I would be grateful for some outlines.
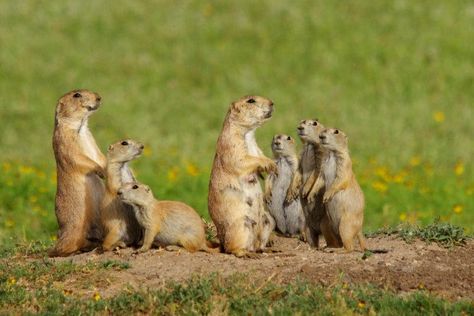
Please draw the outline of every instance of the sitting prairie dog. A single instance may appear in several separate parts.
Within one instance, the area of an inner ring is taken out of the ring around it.
[[[217,235],[224,250],[239,257],[246,256],[253,256],[252,252],[261,251],[265,248],[275,224],[273,219],[264,208],[263,194],[258,178],[259,174],[263,172],[276,172],[276,165],[272,160],[264,156],[255,139],[255,130],[272,117],[273,101],[257,96],[246,96],[232,103],[229,108],[216,147],[216,152],[210,177],[208,201],[208,207],[210,215],[217,229]]]
[[[287,204],[285,202],[285,196],[293,178],[297,172],[298,166],[298,158],[296,154],[295,140],[290,136],[281,134],[273,137],[271,145],[278,171],[277,174],[270,174],[265,181],[265,202],[270,213],[276,221],[276,227],[279,232],[288,236],[295,236],[304,232],[305,222],[300,198],[298,197]]]
[[[106,160],[97,145],[88,127],[88,119],[99,107],[101,103],[101,97],[96,93],[86,90],[74,90],[64,95],[59,99],[56,107],[54,132],[52,140],[57,170],[57,189],[55,201],[55,212],[59,226],[58,239],[54,248],[49,251],[49,256],[66,256],[81,250],[92,250],[102,238],[102,232],[99,223],[99,214],[100,202],[104,194],[104,186],[101,179],[103,177]]]
[[[126,139],[117,142],[109,146],[107,154],[106,181],[106,193],[101,204],[101,221],[105,231],[105,238],[102,244],[102,250],[107,251],[117,247],[123,248],[127,246],[136,245],[142,239],[142,230],[136,218],[132,207],[122,202],[117,196],[117,192],[125,183],[134,182],[135,178],[127,163],[140,156],[145,145],[130,139]]]
[[[357,237],[362,250],[366,249],[364,237],[362,231],[364,212],[364,195],[352,171],[352,163],[349,154],[347,136],[341,131],[337,129],[326,129],[320,134],[321,144],[328,152],[323,161],[321,167],[321,172],[315,184],[309,194],[314,195],[321,187],[325,188],[323,199],[330,227],[341,241],[346,251],[353,251],[353,238]]]
[[[156,242],[163,246],[174,245],[181,246],[190,252],[193,252],[201,250],[206,252],[215,253],[219,253],[219,248],[213,248],[211,243],[206,240],[205,225],[203,221],[193,208],[181,202],[171,201],[159,201],[155,199],[151,190],[148,186],[135,182],[131,182],[123,185],[117,193],[121,201],[133,207],[136,218],[144,230],[143,246],[137,252],[144,252],[150,249],[153,243]]]

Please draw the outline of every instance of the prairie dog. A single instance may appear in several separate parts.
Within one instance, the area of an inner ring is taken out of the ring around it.
[[[325,210],[322,201],[322,191],[314,195],[317,198],[307,199],[307,193],[311,188],[319,174],[321,164],[321,160],[325,152],[320,145],[320,133],[324,130],[324,126],[316,119],[308,119],[301,121],[297,128],[298,134],[303,144],[303,149],[300,156],[299,169],[293,180],[288,192],[286,201],[289,203],[300,195],[305,221],[305,236],[311,247],[319,248],[320,235],[324,230],[321,225],[325,216]],[[334,241],[329,234],[325,234],[326,243],[333,245]]]
[[[224,121],[222,130],[217,141],[216,152],[210,177],[208,201],[208,207],[210,215],[217,229],[217,234],[224,251],[239,257],[250,256],[250,252],[261,251],[265,248],[275,223],[273,219],[264,208],[262,189],[258,180],[258,175],[263,172],[276,172],[276,165],[272,160],[264,156],[257,144],[255,138],[255,130],[265,122],[271,118],[273,110],[273,102],[263,97],[255,96],[247,96],[233,102],[230,106]]]
[[[337,129],[325,129],[320,136],[322,146],[328,151],[328,155],[324,159],[322,163],[320,176],[316,182],[321,184],[314,186],[311,194],[318,190],[318,186],[325,186],[325,192],[323,198],[330,226],[332,230],[341,240],[346,251],[351,251],[354,249],[353,244],[354,237],[357,237],[362,250],[366,249],[364,237],[362,231],[364,212],[364,195],[352,171],[352,163],[349,154],[347,136],[341,131]]]
[[[278,172],[277,174],[270,174],[265,181],[265,201],[269,211],[275,220],[277,230],[283,234],[290,236],[294,236],[303,233],[305,225],[304,217],[301,202],[299,196],[288,204],[285,203],[285,198],[289,187],[293,178],[297,172],[298,166],[298,159],[296,154],[295,141],[291,136],[280,134],[273,137],[271,146]]]
[[[55,123],[52,143],[55,156],[57,172],[57,188],[55,202],[55,212],[59,227],[57,244],[49,252],[49,256],[67,256],[79,250],[90,250],[95,247],[95,243],[102,239],[102,233],[99,224],[99,206],[104,194],[104,186],[101,180],[104,174],[106,160],[97,145],[88,127],[88,119],[99,107],[101,103],[101,97],[96,93],[86,90],[74,90],[60,97],[57,104],[55,115]]]
[[[141,228],[136,218],[132,207],[124,203],[117,197],[117,193],[121,186],[127,183],[136,181],[133,173],[128,166],[128,162],[140,156],[145,145],[130,139],[126,139],[116,142],[108,147],[107,158],[106,181],[106,193],[101,204],[101,221],[105,231],[105,238],[102,245],[102,250],[107,251],[112,249],[117,246],[122,248],[126,246],[137,244],[141,238]]]
[[[212,253],[220,252],[218,248],[212,248],[211,243],[206,240],[205,228],[205,224],[193,208],[181,202],[171,201],[156,201],[151,190],[148,186],[135,182],[131,182],[123,185],[117,193],[122,202],[132,206],[136,217],[138,221],[144,230],[144,238],[142,247],[137,252],[144,252],[150,249],[155,240],[162,246],[175,245],[181,246],[190,252],[194,252],[200,250]]]

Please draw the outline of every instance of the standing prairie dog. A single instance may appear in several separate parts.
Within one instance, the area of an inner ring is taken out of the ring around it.
[[[131,182],[123,185],[117,193],[122,202],[132,206],[136,217],[138,221],[144,230],[144,238],[142,247],[137,251],[144,252],[150,249],[155,240],[162,246],[175,245],[181,246],[190,252],[195,252],[200,250],[212,253],[220,252],[218,248],[213,248],[210,242],[206,241],[205,224],[193,208],[181,202],[171,201],[156,201],[151,190],[148,186],[135,182]]]
[[[265,201],[270,213],[276,221],[276,229],[283,234],[290,236],[294,236],[303,233],[305,225],[304,217],[301,202],[299,196],[288,204],[285,203],[285,198],[289,187],[293,178],[297,172],[298,166],[298,159],[296,154],[295,141],[291,136],[285,135],[275,135],[272,140],[272,145],[271,145],[278,171],[277,174],[270,174],[265,181]]]
[[[101,98],[98,94],[87,90],[74,90],[64,95],[59,99],[56,107],[54,132],[52,141],[57,170],[57,189],[55,201],[55,212],[59,226],[58,239],[54,248],[49,251],[49,256],[66,256],[80,250],[91,250],[102,237],[102,233],[99,225],[99,213],[100,202],[104,194],[104,186],[100,178],[103,177],[106,160],[97,145],[88,127],[88,119],[100,106]]]
[[[105,238],[102,245],[102,250],[107,251],[117,247],[121,248],[137,244],[141,239],[141,228],[136,218],[132,207],[122,202],[117,196],[117,192],[125,183],[134,182],[135,178],[132,172],[128,166],[128,162],[141,155],[144,145],[130,139],[124,139],[109,146],[107,154],[106,185],[106,193],[101,204],[101,221],[105,231]]]
[[[341,239],[346,251],[353,251],[353,238],[357,237],[362,250],[366,249],[364,237],[362,231],[364,212],[364,195],[352,171],[352,164],[348,148],[347,136],[341,131],[337,129],[325,129],[320,136],[322,146],[329,152],[322,162],[320,175],[309,194],[311,197],[318,192],[321,187],[325,186],[325,192],[323,198],[331,230]]]
[[[311,247],[319,248],[319,244],[320,236],[323,231],[321,225],[325,216],[325,210],[322,201],[322,194],[325,192],[318,192],[315,199],[307,199],[307,194],[306,190],[315,182],[320,170],[321,162],[324,152],[320,145],[319,135],[324,130],[324,126],[316,119],[309,119],[301,121],[297,128],[298,135],[303,143],[303,149],[301,153],[299,164],[299,169],[293,180],[288,192],[286,201],[289,203],[300,195],[305,219],[305,236]],[[326,242],[333,244],[334,242],[332,236],[325,236]]]
[[[265,210],[264,206],[262,189],[258,180],[259,174],[263,172],[276,172],[276,165],[272,160],[264,156],[257,144],[255,138],[255,130],[272,117],[273,101],[257,96],[247,96],[233,102],[230,106],[224,121],[223,128],[217,141],[216,152],[210,177],[208,201],[208,207],[210,215],[217,229],[217,234],[224,251],[239,257],[246,256],[254,256],[250,252],[261,251],[265,248],[275,223],[270,214]]]

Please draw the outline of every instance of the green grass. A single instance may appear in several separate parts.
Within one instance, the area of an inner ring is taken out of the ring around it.
[[[248,276],[238,275],[225,279],[216,275],[204,278],[200,276],[183,283],[168,283],[164,288],[143,290],[127,290],[108,298],[102,298],[100,285],[103,280],[93,272],[104,268],[93,264],[83,265],[76,265],[69,263],[53,264],[48,261],[17,265],[0,265],[0,313],[79,314],[105,313],[112,314],[172,314],[182,315],[201,314],[222,314],[239,315],[243,314],[262,315],[285,315],[298,313],[304,315],[312,315],[316,311],[321,315],[372,315],[376,313],[382,315],[411,315],[472,314],[474,310],[473,302],[463,301],[451,302],[437,298],[423,291],[417,291],[401,297],[387,290],[380,289],[367,285],[358,286],[340,282],[325,288],[320,286],[300,281],[287,285],[281,285],[268,282],[248,282]],[[76,282],[68,285],[58,285],[67,278]]]

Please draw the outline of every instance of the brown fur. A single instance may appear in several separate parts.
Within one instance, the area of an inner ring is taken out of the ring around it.
[[[203,251],[211,253],[215,253],[219,252],[219,248],[214,248],[211,242],[206,241],[205,224],[193,208],[181,202],[171,201],[158,201],[154,198],[153,194],[148,186],[135,182],[123,185],[118,194],[121,200],[125,203],[132,206],[138,221],[144,229],[144,237],[142,246],[137,252],[144,252],[150,249],[154,241],[163,246],[168,246],[172,245],[181,246],[190,252]]]
[[[258,175],[263,172],[276,172],[276,165],[272,160],[264,156],[256,142],[254,134],[255,130],[271,117],[273,102],[263,97],[253,96],[246,96],[232,103],[225,118],[222,130],[217,142],[216,151],[209,185],[208,206],[210,215],[217,229],[218,237],[224,250],[237,256],[250,256],[248,252],[261,251],[265,248],[275,223],[273,219],[264,208],[263,195],[258,179]]]
[[[321,171],[317,181],[319,186],[325,186],[325,192],[323,198],[328,218],[329,229],[336,234],[337,238],[342,240],[342,243],[346,251],[353,251],[353,238],[357,237],[362,250],[366,249],[365,242],[362,231],[365,201],[363,193],[352,171],[352,163],[349,154],[347,139],[346,135],[342,131],[335,129],[327,129],[320,135],[322,147],[329,152],[324,159],[321,167]]]
[[[49,252],[49,256],[66,256],[80,250],[89,250],[95,247],[95,242],[101,240],[102,236],[98,218],[99,206],[104,193],[104,185],[99,177],[103,177],[106,160],[101,152],[88,128],[88,118],[100,105],[100,95],[86,90],[75,90],[66,94],[59,99],[56,107],[55,124],[53,139],[53,148],[55,156],[57,169],[57,189],[55,203],[55,211],[59,226],[58,240],[54,248]]]
[[[117,192],[125,183],[134,182],[135,178],[132,172],[128,166],[128,162],[141,155],[144,145],[129,139],[125,139],[109,146],[107,156],[106,193],[101,205],[101,220],[105,230],[106,235],[101,248],[105,251],[111,250],[115,247],[122,247],[135,245],[141,240],[142,234],[142,230],[136,218],[132,207],[122,202],[117,196]]]

